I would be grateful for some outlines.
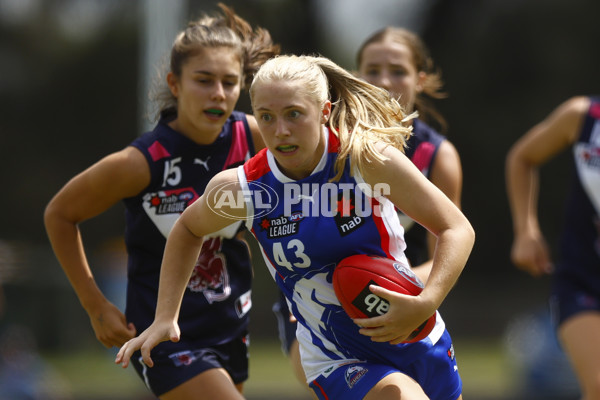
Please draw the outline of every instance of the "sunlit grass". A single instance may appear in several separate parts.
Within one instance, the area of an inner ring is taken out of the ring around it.
[[[44,353],[44,358],[62,376],[70,390],[74,399],[82,400],[89,399],[127,399],[136,400],[152,398],[147,390],[132,368],[123,369],[113,363],[114,352],[98,349],[68,353]],[[464,383],[464,397],[470,399],[478,399],[498,396],[508,398],[515,390],[515,378],[511,374],[510,364],[505,355],[502,347],[498,341],[474,341],[462,339],[454,342],[460,372]],[[251,345],[250,362],[250,378],[245,387],[245,394],[250,399],[310,399],[310,395],[304,395],[304,388],[295,380],[288,360],[282,353],[277,338],[270,341],[253,341]]]
[[[494,397],[510,399],[517,389],[515,375],[512,373],[513,369],[504,349],[498,341],[492,340],[468,340],[463,339],[453,341],[460,373],[463,381],[463,393],[465,399],[474,399]]]
[[[113,363],[115,353],[107,350],[103,351],[100,347],[93,350],[73,352],[49,353],[44,355],[47,362],[54,367],[66,382],[66,386],[70,389],[73,399],[120,398],[143,399],[148,397],[149,392],[131,367],[124,369]]]

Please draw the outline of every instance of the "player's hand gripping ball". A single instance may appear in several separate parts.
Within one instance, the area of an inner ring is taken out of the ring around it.
[[[415,296],[421,293],[424,287],[423,283],[419,279],[412,271],[394,260],[383,257],[361,254],[348,257],[339,262],[333,273],[333,286],[337,297],[346,313],[352,318],[369,318],[385,314],[389,308],[388,301],[372,293],[369,289],[369,285],[376,285],[402,294]],[[435,325],[436,317],[435,313],[425,321],[406,339],[403,343],[414,343],[427,337]]]

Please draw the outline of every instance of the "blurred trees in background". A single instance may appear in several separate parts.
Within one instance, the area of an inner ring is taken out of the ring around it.
[[[463,208],[478,232],[475,249],[462,278],[441,311],[455,335],[499,336],[510,318],[524,308],[544,305],[548,279],[534,280],[516,271],[508,259],[512,230],[504,187],[504,158],[509,146],[560,102],[573,95],[600,93],[600,54],[598,50],[600,2],[593,0],[487,0],[422,1],[417,13],[413,8],[418,1],[383,1],[388,13],[375,13],[375,2],[366,0],[238,0],[225,2],[254,24],[267,28],[285,53],[320,53],[353,70],[354,55],[343,44],[356,39],[355,31],[370,29],[359,40],[386,24],[404,25],[421,33],[443,75],[449,98],[435,103],[449,121],[449,136],[461,154],[464,171]],[[33,327],[43,347],[95,341],[87,320],[51,252],[43,229],[42,216],[45,204],[68,179],[102,157],[127,145],[138,133],[139,97],[140,1],[105,0],[36,1],[0,0],[0,148],[2,193],[0,221],[0,284],[4,286],[6,301],[4,321],[13,321]],[[540,210],[552,246],[560,229],[563,195],[570,168],[566,155],[543,170]],[[102,274],[106,243],[123,235],[123,210],[120,205],[101,217],[82,224],[90,254],[97,254],[94,272]],[[263,267],[258,266],[253,318],[256,335],[276,336],[275,321],[270,311],[274,286]],[[215,10],[216,1],[187,0],[190,18]],[[240,101],[240,109],[251,110],[246,96]],[[124,266],[120,260],[121,274],[111,276],[124,279]]]

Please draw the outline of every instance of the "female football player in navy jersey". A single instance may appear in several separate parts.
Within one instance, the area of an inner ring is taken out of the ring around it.
[[[357,55],[358,76],[374,85],[385,89],[400,102],[406,113],[418,112],[419,119],[411,119],[408,123],[412,124],[413,133],[407,142],[405,153],[426,177],[439,188],[459,207],[461,203],[462,181],[462,169],[459,155],[452,143],[430,126],[428,122],[442,129],[446,129],[446,123],[429,99],[443,99],[441,74],[435,66],[428,49],[418,35],[406,29],[397,27],[386,27],[369,36],[359,48]],[[421,226],[400,212],[400,219],[405,232],[404,236],[407,244],[405,254],[421,280],[426,281],[435,245],[435,236],[429,233]],[[290,320],[289,312],[284,296],[273,308],[277,316],[283,350],[288,354],[297,376],[304,381],[299,363],[298,343],[295,339],[296,323]]]
[[[158,124],[153,130],[139,137],[123,150],[109,155],[75,177],[58,192],[48,205],[45,214],[46,228],[55,253],[88,315],[98,340],[107,347],[120,346],[150,325],[154,318],[157,299],[161,261],[167,236],[182,211],[202,195],[209,180],[222,170],[240,165],[254,154],[254,148],[264,147],[254,116],[234,110],[242,89],[248,84],[259,65],[278,52],[267,31],[253,28],[229,8],[220,4],[221,14],[203,16],[178,34],[172,47],[169,68],[163,91],[158,96],[162,103]],[[249,250],[241,235],[241,222],[211,233],[188,275],[179,322],[183,332],[179,342],[163,343],[154,350],[155,365],[152,369],[136,359],[133,364],[140,376],[155,395],[162,399],[241,399],[243,383],[248,377],[247,333],[252,277]],[[125,238],[128,254],[128,283],[125,315],[105,297],[96,284],[85,254],[78,224],[103,212],[121,200],[125,203],[127,225]]]
[[[244,220],[260,244],[267,267],[286,297],[299,324],[297,334],[305,377],[318,399],[422,399],[451,400],[462,399],[462,383],[458,372],[451,339],[437,310],[455,283],[466,263],[474,242],[473,229],[461,211],[415,167],[401,151],[411,130],[401,122],[407,118],[398,102],[385,91],[355,77],[326,58],[303,56],[281,56],[267,61],[256,74],[250,90],[253,110],[267,148],[236,170],[224,171],[211,180],[204,195],[187,209],[175,224],[166,245],[155,321],[147,330],[124,345],[117,354],[116,362],[127,366],[133,353],[141,348],[143,360],[152,366],[151,349],[159,342],[180,340],[180,330],[177,321],[184,288],[205,235],[237,218]],[[389,311],[379,317],[352,320],[344,311],[333,290],[332,275],[338,261],[354,254],[370,254],[392,258],[406,268],[410,267],[404,253],[405,245],[396,207],[434,233],[438,237],[429,278],[420,296],[407,296],[375,286],[368,287],[372,293],[389,302]],[[437,325],[426,338],[414,343],[404,343],[411,332],[435,312]]]
[[[600,399],[600,133],[600,97],[577,96],[567,100],[543,120],[532,128],[514,144],[507,156],[506,165],[507,189],[511,207],[514,235],[511,258],[515,265],[534,276],[552,274],[551,309],[561,343],[574,367],[582,392],[582,400]],[[547,243],[540,229],[537,208],[539,189],[539,167],[568,147],[574,154],[574,166],[558,260],[556,264],[552,263]]]

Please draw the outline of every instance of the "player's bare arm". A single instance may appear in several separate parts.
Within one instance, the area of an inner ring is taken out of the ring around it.
[[[566,102],[560,106],[545,119],[531,129],[513,145],[507,156],[506,167],[507,191],[513,217],[513,227],[515,238],[511,252],[511,259],[516,266],[536,276],[550,273],[553,269],[546,241],[541,231],[537,215],[539,175],[539,167],[558,153],[573,143],[576,134],[581,129],[582,117],[589,106],[589,99],[582,97],[576,97]]]
[[[180,331],[177,322],[180,308],[185,288],[198,259],[203,242],[204,236],[230,225],[234,220],[225,215],[239,216],[240,219],[245,217],[245,207],[239,209],[231,205],[219,203],[220,195],[224,191],[232,191],[224,195],[237,198],[237,191],[241,190],[238,182],[236,168],[221,172],[209,182],[203,195],[183,212],[173,227],[167,240],[162,261],[157,305],[154,322],[140,335],[124,344],[116,356],[115,362],[126,368],[132,355],[136,350],[140,349],[143,360],[148,366],[152,367],[153,363],[150,353],[153,348],[161,342],[170,340],[176,342],[180,337]],[[218,213],[222,205],[224,214]]]
[[[149,183],[150,176],[147,164],[142,154],[136,149],[128,147],[123,150],[107,156],[73,178],[55,195],[45,210],[44,219],[47,232],[56,255],[82,305],[88,314],[97,338],[107,347],[120,346],[135,334],[135,327],[127,324],[121,311],[106,299],[97,286],[86,257],[78,224],[105,211],[122,199],[136,194]]]
[[[458,153],[454,145],[450,142],[446,140],[442,142],[439,148],[430,173],[430,181],[437,187],[459,208],[461,208],[461,198],[463,181],[463,177],[461,161]],[[432,265],[432,258],[437,241],[436,237],[430,233],[427,234],[427,242],[430,259],[421,265],[414,266],[413,270],[423,282],[426,282]]]
[[[383,316],[373,318],[368,322],[360,324],[366,327],[377,327],[380,319],[397,318],[399,313],[393,313],[394,302],[404,302],[406,307],[398,306],[398,309],[411,310],[403,312],[405,320],[395,320],[394,324],[415,328],[432,314],[440,305],[454,285],[466,263],[474,242],[474,232],[469,222],[458,208],[438,188],[425,178],[409,159],[397,149],[387,146],[382,152],[388,159],[382,162],[375,162],[364,171],[365,181],[373,186],[377,183],[388,183],[390,190],[389,199],[406,214],[425,227],[437,237],[437,244],[433,259],[432,271],[424,290],[419,296],[411,297],[384,291],[378,289],[376,294],[380,295],[390,301],[390,312]],[[381,331],[382,340],[388,338],[390,333]]]

